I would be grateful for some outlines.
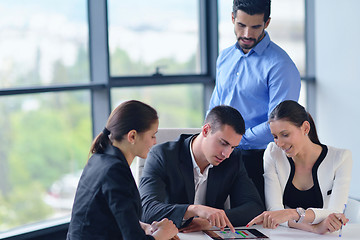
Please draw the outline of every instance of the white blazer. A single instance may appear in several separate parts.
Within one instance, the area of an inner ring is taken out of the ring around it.
[[[339,213],[343,212],[345,202],[347,202],[351,178],[352,164],[352,160],[351,151],[344,149],[340,149],[328,146],[328,150],[327,154],[322,162],[319,166],[317,173],[324,204],[323,208],[311,208],[315,214],[315,218],[312,224],[317,224],[326,218],[330,214],[335,212]],[[268,211],[280,210],[284,209],[283,200],[283,193],[289,177],[291,168],[286,155],[284,151],[273,142],[270,142],[264,154],[264,169],[265,191],[265,199],[266,207]],[[331,189],[331,194],[327,194]],[[288,225],[287,222],[283,225]]]

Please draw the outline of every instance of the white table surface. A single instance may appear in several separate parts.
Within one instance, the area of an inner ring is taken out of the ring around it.
[[[312,233],[296,229],[279,226],[277,229],[265,229],[260,226],[256,226],[250,227],[257,229],[269,237],[270,240],[290,240],[317,239],[328,240],[332,239],[347,240],[360,240],[360,224],[354,224],[348,223],[343,228],[342,232],[342,236],[343,237],[339,238],[339,232],[329,233],[322,235]],[[200,232],[195,232],[193,233],[179,233],[178,235],[181,240],[209,240],[212,239],[205,234],[206,233]]]

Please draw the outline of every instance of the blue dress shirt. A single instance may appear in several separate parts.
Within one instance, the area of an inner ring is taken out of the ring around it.
[[[301,81],[299,72],[291,59],[284,50],[270,40],[269,34],[266,31],[264,38],[252,49],[246,55],[242,50],[237,43],[221,52],[217,60],[216,84],[210,101],[209,110],[218,105],[229,105],[237,109],[242,115],[245,121],[246,131],[240,143],[239,147],[246,150],[251,149],[265,149],[268,143],[273,140],[267,120],[270,113],[275,106],[285,100],[298,100],[300,92]]]

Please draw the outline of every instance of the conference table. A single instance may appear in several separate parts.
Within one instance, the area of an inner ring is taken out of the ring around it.
[[[360,223],[349,223],[345,225],[347,226],[343,226],[341,239],[339,236],[339,231],[333,233],[329,233],[321,235],[300,230],[281,226],[275,229],[265,229],[261,226],[257,225],[249,228],[254,228],[258,230],[267,236],[269,240],[293,240],[314,239],[329,240],[333,239],[348,240],[360,240]],[[202,232],[194,232],[192,233],[179,233],[178,235],[181,240],[211,240],[211,238]]]

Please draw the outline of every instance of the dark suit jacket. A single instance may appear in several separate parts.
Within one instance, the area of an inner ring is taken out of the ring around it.
[[[190,153],[190,141],[193,136],[184,134],[176,141],[155,145],[151,150],[146,160],[140,183],[139,189],[143,207],[143,216],[142,221],[150,223],[155,220],[158,221],[165,217],[171,219],[177,227],[181,227],[183,217],[189,205],[194,203],[195,188],[192,159]],[[230,199],[231,209],[225,210],[229,219],[234,226],[241,226],[245,225],[252,219],[263,211],[264,207],[259,195],[253,183],[248,176],[242,161],[240,151],[235,149],[228,159],[227,159],[219,165],[209,169],[207,184],[206,201],[206,205],[212,207],[220,209],[224,209],[224,203],[230,194]]]
[[[117,148],[112,146],[108,146],[104,154],[94,154],[89,160],[83,171],[82,175],[79,182],[72,211],[72,215],[67,237],[68,240],[79,239],[90,240],[97,239],[101,240],[112,239],[155,239],[151,236],[147,236],[141,227],[139,222],[141,215],[141,204],[138,190],[127,162],[121,151]]]

